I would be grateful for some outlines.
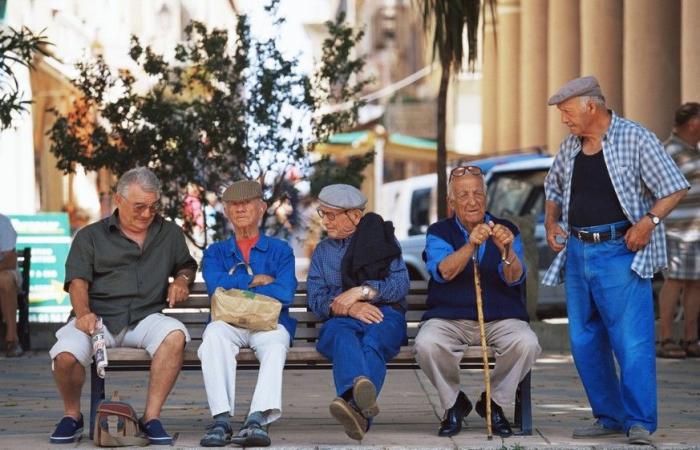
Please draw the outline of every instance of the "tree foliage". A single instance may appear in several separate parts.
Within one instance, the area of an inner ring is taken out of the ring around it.
[[[11,126],[12,118],[14,114],[26,112],[27,105],[31,104],[31,100],[22,100],[24,94],[20,89],[19,83],[12,69],[13,64],[33,68],[32,61],[34,53],[47,54],[45,48],[49,43],[43,33],[35,34],[25,27],[20,30],[9,28],[4,30],[0,28],[0,131]]]
[[[443,218],[447,215],[446,139],[446,123],[447,95],[451,76],[461,70],[464,59],[464,34],[466,30],[468,47],[467,61],[469,65],[469,70],[473,70],[477,57],[478,29],[482,4],[482,0],[418,0],[422,7],[423,22],[426,32],[432,32],[433,59],[439,59],[442,71],[437,102],[437,167],[438,187],[437,191],[438,207],[438,217]],[[493,14],[494,0],[483,0],[483,6],[489,5]]]
[[[77,162],[88,170],[107,168],[119,175],[137,165],[150,167],[164,183],[163,200],[166,215],[173,218],[182,217],[182,203],[186,185],[192,182],[200,187],[202,205],[206,191],[220,192],[223,187],[238,179],[256,179],[263,183],[266,201],[273,203],[289,193],[284,177],[293,166],[306,175],[309,169],[309,153],[316,143],[325,141],[329,136],[355,124],[361,103],[357,97],[367,82],[357,77],[364,65],[363,57],[352,57],[352,49],[363,34],[346,27],[343,14],[327,24],[329,34],[323,45],[321,62],[310,77],[299,71],[296,58],[285,56],[278,47],[277,37],[260,40],[252,37],[248,18],[239,16],[233,41],[225,30],[209,30],[201,23],[193,22],[185,28],[186,39],[174,48],[174,61],[170,62],[134,37],[131,42],[130,56],[153,84],[144,92],[139,91],[134,75],[124,71],[114,75],[100,58],[78,66],[80,75],[75,83],[82,94],[69,114],[59,115],[49,133],[52,141],[51,151],[58,157],[58,168],[66,172],[74,171]],[[267,7],[277,28],[283,23],[273,3]]]

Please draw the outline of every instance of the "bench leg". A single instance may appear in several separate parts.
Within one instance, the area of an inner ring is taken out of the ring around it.
[[[23,292],[18,298],[18,311],[19,315],[17,325],[17,333],[20,344],[25,351],[29,351],[31,346],[30,337],[30,333],[28,315],[28,295]]]
[[[516,399],[514,419],[514,425],[520,428],[520,435],[532,435],[532,415],[531,392],[531,372],[528,373],[519,384],[516,395]]]
[[[97,406],[101,400],[105,399],[105,380],[97,375],[95,361],[91,365],[91,389],[90,412],[90,426],[89,433],[90,439],[93,439],[94,428]]]

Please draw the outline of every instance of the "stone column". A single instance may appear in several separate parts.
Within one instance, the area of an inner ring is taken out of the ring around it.
[[[481,85],[482,117],[482,146],[481,153],[495,153],[497,149],[497,124],[498,118],[497,105],[497,64],[494,33],[493,19],[488,8],[485,13],[484,22],[483,61]]]
[[[607,105],[619,114],[623,114],[623,88],[622,84],[623,62],[623,0],[586,0],[581,2],[581,75],[593,75],[599,80]]]
[[[517,149],[519,145],[520,116],[519,111],[520,102],[519,97],[520,13],[520,0],[498,0],[497,5],[498,22],[497,27],[497,37],[498,41],[497,50],[498,69],[497,86],[498,90],[497,97],[498,118],[497,122],[498,148],[499,152]]]
[[[661,139],[665,139],[670,132],[673,122],[673,113],[680,103],[680,84],[681,80],[680,49],[681,5],[680,0],[625,0],[624,11],[624,69],[623,73],[624,91],[623,95],[625,116],[640,123],[655,133]]]
[[[546,146],[547,142],[547,109],[546,102],[548,97],[547,82],[547,0],[527,0],[521,3],[521,18],[520,39],[521,43],[520,62],[520,147]]]
[[[700,1],[696,0],[683,0],[681,10],[681,102],[700,102]]]
[[[546,96],[550,96],[569,80],[580,76],[580,41],[579,0],[557,0],[549,2],[548,19],[548,33],[547,37],[548,43],[547,63],[548,69],[548,92]],[[548,151],[553,154],[557,153],[562,139],[568,134],[568,130],[560,121],[559,111],[553,106],[548,107],[547,134]]]

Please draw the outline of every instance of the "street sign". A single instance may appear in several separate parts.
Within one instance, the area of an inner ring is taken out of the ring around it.
[[[17,248],[32,247],[31,257],[29,303],[29,320],[37,322],[65,322],[71,309],[69,296],[63,289],[63,283],[65,276],[65,263],[69,251],[71,240],[69,221],[67,213],[42,213],[34,215],[8,215],[17,234]]]

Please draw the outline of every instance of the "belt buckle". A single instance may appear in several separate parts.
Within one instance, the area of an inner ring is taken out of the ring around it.
[[[601,241],[600,237],[600,233],[596,232],[594,232],[593,235],[593,242],[596,243],[600,243]]]

